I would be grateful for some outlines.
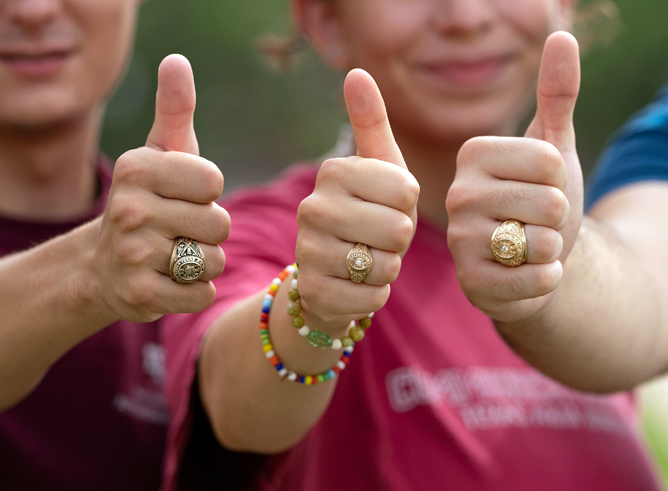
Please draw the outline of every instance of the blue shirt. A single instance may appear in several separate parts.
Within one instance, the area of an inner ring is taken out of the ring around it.
[[[589,208],[604,195],[617,188],[636,182],[652,180],[668,180],[668,85],[665,85],[658,93],[650,104],[636,114],[614,135],[604,151],[590,179],[585,200],[585,210]]]

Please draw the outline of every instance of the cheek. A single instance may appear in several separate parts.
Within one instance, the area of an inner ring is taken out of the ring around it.
[[[412,45],[424,30],[428,21],[430,9],[430,0],[342,0],[342,14],[344,34],[344,40],[348,57],[353,66],[367,66],[379,57],[386,59],[399,56]]]
[[[85,42],[81,65],[82,77],[82,83],[87,85],[83,88],[95,99],[103,100],[114,87],[122,74],[133,44],[137,5],[134,0],[118,0],[111,2],[92,2],[81,0],[76,0],[80,5],[80,24],[84,32]]]

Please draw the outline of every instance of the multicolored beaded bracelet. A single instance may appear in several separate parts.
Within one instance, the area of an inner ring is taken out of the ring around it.
[[[287,307],[287,313],[293,318],[292,322],[294,327],[298,329],[301,336],[306,337],[309,343],[315,347],[323,349],[330,348],[338,350],[344,347],[354,346],[354,342],[360,342],[365,336],[364,330],[368,329],[371,325],[371,319],[375,313],[371,313],[367,316],[357,321],[351,321],[348,334],[340,339],[333,338],[326,333],[321,331],[313,330],[306,326],[303,317],[300,315],[302,310],[297,282],[299,270],[296,263],[288,268],[292,269],[293,278],[291,284],[291,289],[288,293],[288,297],[290,301]]]
[[[315,375],[300,375],[286,369],[275,352],[272,345],[269,333],[269,315],[275,295],[283,281],[296,270],[297,266],[295,264],[287,267],[272,282],[264,298],[260,320],[260,334],[263,345],[263,349],[266,356],[281,378],[306,385],[311,385],[324,382],[334,378],[347,366],[354,348],[352,345],[345,348],[342,356],[332,368],[325,372]]]

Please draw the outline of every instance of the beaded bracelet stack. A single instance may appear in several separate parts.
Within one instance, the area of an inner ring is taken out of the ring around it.
[[[292,272],[293,278],[291,284],[291,289],[288,293],[288,297],[290,301],[287,307],[287,313],[293,318],[292,321],[293,326],[298,329],[301,336],[306,337],[309,343],[314,346],[322,349],[331,348],[336,350],[353,346],[355,342],[361,341],[365,335],[364,330],[368,329],[371,325],[371,319],[375,313],[371,313],[367,316],[357,321],[351,321],[348,334],[340,339],[332,338],[326,333],[321,331],[313,330],[306,326],[303,317],[300,315],[302,310],[297,284],[299,270],[297,264],[288,267]]]
[[[321,383],[334,378],[344,369],[350,360],[350,357],[354,349],[352,345],[345,348],[342,356],[332,368],[327,371],[320,374],[312,375],[300,375],[286,369],[275,352],[271,343],[268,321],[271,308],[275,295],[283,281],[291,274],[294,274],[297,270],[297,264],[286,267],[272,282],[265,296],[260,317],[260,334],[263,345],[263,349],[266,356],[281,378],[306,385]]]

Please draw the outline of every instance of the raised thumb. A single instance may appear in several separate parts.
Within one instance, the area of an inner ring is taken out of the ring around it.
[[[156,98],[156,106],[154,123],[147,139],[146,146],[165,151],[176,151],[199,155],[199,149],[193,125],[193,119],[196,103],[196,94],[193,74],[191,66],[188,60],[180,55],[173,54],[166,57],[160,65],[158,72],[158,86]]]
[[[394,139],[384,102],[376,83],[368,73],[360,69],[354,69],[348,74],[344,83],[344,95],[351,125],[354,132],[357,146],[357,152],[360,157],[382,160],[406,168],[406,165],[401,152]]]
[[[575,134],[573,124],[573,116],[580,86],[580,69],[579,48],[576,40],[570,33],[559,31],[549,36],[545,44],[539,73],[537,89],[537,107],[535,116],[524,136],[544,140],[554,145],[559,151],[575,151]]]

